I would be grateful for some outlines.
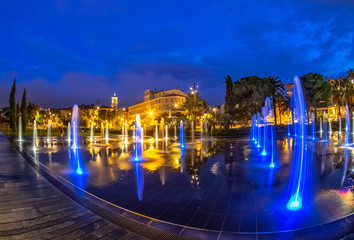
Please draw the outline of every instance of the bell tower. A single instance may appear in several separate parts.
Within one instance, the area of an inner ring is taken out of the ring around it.
[[[112,98],[111,96],[111,108],[115,110],[117,110],[118,102],[118,97],[117,97],[115,92]]]

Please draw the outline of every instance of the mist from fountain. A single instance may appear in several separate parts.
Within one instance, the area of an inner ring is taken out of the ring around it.
[[[296,75],[294,79],[293,95],[292,95],[294,106],[294,119],[297,123],[295,128],[298,136],[294,138],[295,142],[294,146],[291,171],[289,183],[289,199],[286,207],[290,210],[299,210],[302,206],[302,199],[306,184],[306,180],[309,166],[308,157],[308,150],[306,116],[306,108],[300,80]]]
[[[134,147],[135,145],[134,154],[134,161],[138,161],[141,160],[142,156],[142,148],[143,136],[141,124],[140,119],[140,115],[138,114],[136,115],[135,126],[135,140]]]
[[[47,135],[47,142],[49,145],[51,138],[51,124],[50,120],[48,120]]]
[[[257,143],[256,147],[259,148],[261,148],[261,121],[259,112],[257,112],[257,133],[258,131],[257,136],[258,136]]]
[[[37,131],[37,127],[36,120],[34,120],[33,127],[33,150],[36,151],[37,149],[37,134],[38,136]]]
[[[346,124],[346,129],[345,142],[345,146],[349,146],[350,142],[350,133],[351,135],[350,126],[350,115],[348,107],[348,105],[346,105],[346,120],[345,118]]]
[[[324,142],[328,142],[327,126],[327,124],[326,111],[324,111],[323,118],[323,128]]]
[[[180,122],[180,140],[179,138],[180,142],[180,146],[181,148],[185,148],[185,143],[184,128],[184,124],[182,119]]]
[[[311,116],[312,123],[311,126],[311,136],[312,134],[311,138],[312,140],[316,140],[315,129],[315,123],[314,114],[312,111]]]
[[[22,118],[23,117],[19,116],[19,122],[18,127],[19,125],[18,130],[18,141],[21,142],[23,141],[22,132],[23,132],[22,129]]]

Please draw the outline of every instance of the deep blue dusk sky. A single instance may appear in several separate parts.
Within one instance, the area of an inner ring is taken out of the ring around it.
[[[211,105],[223,104],[225,92],[224,76],[231,75],[234,81],[248,75],[269,76],[278,76],[286,83],[291,82],[295,74],[302,75],[311,72],[318,72],[329,77],[338,77],[354,66],[354,0],[262,0],[254,1],[242,0],[198,1],[190,0],[168,1],[111,1],[89,0],[75,1],[59,0],[55,1],[43,0],[30,1],[2,0],[0,6],[0,107],[7,106],[11,85],[15,74],[18,80],[17,98],[19,102],[24,88],[28,89],[28,99],[46,107],[63,107],[75,104],[94,104],[98,98],[102,104],[108,105],[112,93],[117,92],[120,106],[128,106],[143,100],[143,91],[147,89],[168,89],[178,87],[186,92],[194,81],[198,84],[201,95]]]

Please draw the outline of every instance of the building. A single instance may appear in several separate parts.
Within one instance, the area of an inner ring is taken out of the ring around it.
[[[178,89],[172,89],[170,90],[160,91],[156,91],[146,90],[144,94],[144,102],[139,103],[128,108],[129,116],[129,122],[134,121],[137,114],[139,114],[142,122],[146,124],[152,123],[157,117],[164,113],[169,113],[174,114],[172,113],[180,112],[185,113],[184,104],[186,100],[187,94]]]
[[[111,96],[111,108],[115,110],[117,110],[118,104],[118,97],[117,97],[115,92],[112,98]]]

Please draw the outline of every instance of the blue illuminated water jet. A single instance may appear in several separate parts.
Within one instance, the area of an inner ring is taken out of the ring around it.
[[[259,148],[261,148],[261,121],[259,112],[257,112],[257,137],[258,135],[257,143],[256,147]]]
[[[142,135],[142,131],[140,119],[140,115],[138,114],[136,115],[135,128],[135,142],[134,146],[135,146],[134,152],[135,156],[134,157],[134,161],[138,161],[141,159],[142,155],[142,146],[143,140]]]
[[[289,183],[289,189],[290,199],[288,200],[287,207],[290,210],[299,210],[302,206],[302,198],[306,184],[307,173],[308,169],[308,143],[306,139],[308,135],[307,136],[306,115],[306,108],[300,81],[300,79],[296,76],[294,79],[293,95],[292,95],[294,106],[294,119],[297,123],[295,128],[298,136],[294,138],[295,142],[293,153],[291,173]]]
[[[262,111],[263,129],[263,148],[261,154],[262,156],[266,156],[267,155],[268,145],[268,112],[266,108],[266,106],[264,106],[263,108],[262,106]]]
[[[74,160],[75,160],[72,165],[72,168],[75,169],[75,173],[79,175],[81,175],[83,174],[83,170],[81,161],[82,161],[80,152],[79,147],[79,143],[78,124],[78,107],[76,104],[73,106],[72,119],[71,124],[71,128],[72,128],[70,132],[71,136],[70,135],[71,142],[70,140],[71,148],[70,146],[73,156]]]
[[[347,146],[349,146],[350,142],[350,132],[351,134],[350,127],[350,116],[349,112],[348,105],[346,105],[346,129],[345,144]]]
[[[311,134],[312,132],[311,136],[312,135],[311,139],[314,140],[316,140],[315,129],[315,123],[314,114],[312,111],[311,116],[312,123],[311,126]]]
[[[291,135],[290,129],[289,120],[287,122],[287,136],[290,137]]]
[[[182,120],[180,122],[180,147],[184,148],[185,146],[185,141],[184,128],[184,124]]]
[[[324,138],[323,140],[324,142],[328,142],[327,125],[326,111],[324,111],[323,120],[323,130]]]

